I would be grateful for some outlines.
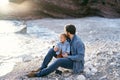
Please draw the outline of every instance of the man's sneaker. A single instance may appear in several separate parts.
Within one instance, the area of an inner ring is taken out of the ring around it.
[[[62,71],[58,70],[56,70],[55,73],[61,75],[62,73]]]
[[[31,71],[32,72],[37,72],[41,71],[40,67],[39,69]]]
[[[34,72],[32,72],[26,75],[28,78],[37,77],[36,73]]]

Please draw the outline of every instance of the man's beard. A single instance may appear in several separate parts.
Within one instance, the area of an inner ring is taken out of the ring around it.
[[[68,33],[66,34],[67,38],[70,38],[70,35]]]

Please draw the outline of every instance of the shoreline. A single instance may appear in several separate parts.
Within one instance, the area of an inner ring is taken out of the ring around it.
[[[51,30],[57,34],[58,34],[63,31],[64,25],[68,23],[71,23],[76,25],[77,29],[77,33],[81,38],[85,44],[86,46],[85,66],[85,73],[81,75],[74,75],[70,73],[72,72],[65,73],[64,72],[62,76],[57,75],[53,73],[45,77],[41,78],[32,78],[30,79],[24,76],[25,75],[30,71],[31,71],[39,67],[44,58],[45,57],[40,55],[39,56],[39,51],[37,55],[37,56],[33,58],[28,61],[22,62],[16,63],[18,64],[14,67],[13,71],[2,77],[0,77],[1,80],[35,80],[58,80],[75,80],[78,78],[78,80],[82,80],[80,78],[84,76],[85,80],[99,80],[97,79],[104,80],[102,79],[108,80],[112,80],[114,79],[119,80],[120,74],[119,66],[120,66],[120,43],[120,26],[119,28],[120,19],[107,19],[99,18],[93,17],[95,18],[91,18],[73,19],[47,19],[33,20],[27,21],[28,26],[35,26],[47,28],[51,31]],[[53,45],[52,41],[55,41],[52,39],[50,39],[51,41],[48,41],[47,47],[43,52],[40,52],[40,54],[44,54],[45,55],[51,46],[49,44]],[[35,43],[37,40],[38,39],[35,39]],[[55,37],[50,37],[53,38]],[[38,40],[39,42],[39,39]],[[56,39],[55,40],[56,42]],[[34,46],[35,48],[35,45]]]

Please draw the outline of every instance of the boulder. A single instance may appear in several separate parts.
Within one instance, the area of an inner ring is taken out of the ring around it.
[[[21,56],[22,58],[23,63],[24,62],[28,62],[32,60],[34,58],[30,55],[23,55]]]

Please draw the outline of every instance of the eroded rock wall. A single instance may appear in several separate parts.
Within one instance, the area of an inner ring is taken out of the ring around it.
[[[15,3],[17,3],[21,4],[25,2],[28,2],[33,5],[29,5],[31,10],[27,11],[27,15],[26,12],[21,13],[25,16],[20,16],[22,19],[22,17],[25,18],[42,18],[46,17],[59,18],[75,18],[90,16],[98,16],[110,18],[119,18],[120,16],[120,0],[20,0],[22,1],[16,0],[9,0]],[[19,12],[18,14],[12,14],[13,16],[16,15],[14,16],[19,16]]]

